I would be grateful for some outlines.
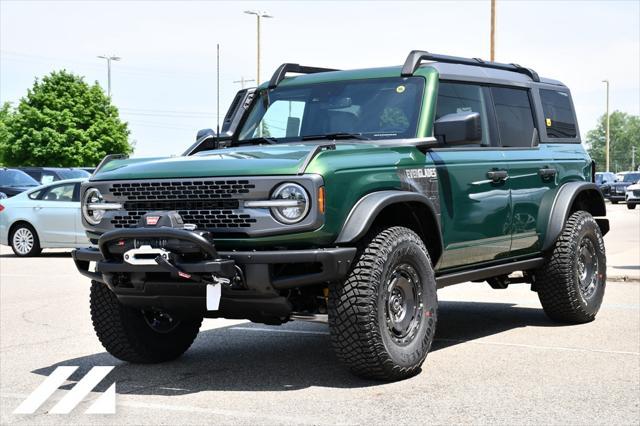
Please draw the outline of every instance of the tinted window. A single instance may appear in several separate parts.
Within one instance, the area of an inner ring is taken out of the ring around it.
[[[43,200],[50,201],[73,201],[73,197],[75,186],[75,184],[68,184],[66,185],[61,185],[55,186],[49,189],[44,195]]]
[[[497,123],[501,142],[503,147],[531,147],[534,143],[535,131],[533,117],[528,92],[527,90],[507,88],[499,88],[495,87],[491,89],[494,102]]]
[[[624,175],[623,182],[634,183],[640,180],[640,173],[629,173]]]
[[[440,82],[436,112],[436,120],[448,114],[452,114],[468,112],[478,112],[481,118],[482,136],[481,145],[490,145],[489,140],[488,123],[486,111],[486,107],[485,92],[481,86],[467,84]]]
[[[9,187],[32,186],[38,186],[39,183],[22,171],[18,170],[4,169],[6,170],[0,170],[0,185]]]
[[[82,178],[90,176],[90,173],[82,169],[60,169],[62,170],[57,170],[57,174],[59,175],[61,179],[67,179]]]
[[[550,138],[575,138],[577,133],[573,111],[568,92],[541,89],[540,94],[543,110],[547,135]]]

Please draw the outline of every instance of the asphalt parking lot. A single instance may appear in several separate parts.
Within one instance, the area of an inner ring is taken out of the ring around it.
[[[239,321],[206,320],[194,345],[180,360],[160,365],[128,365],[106,354],[93,332],[88,309],[89,282],[76,272],[67,251],[51,251],[36,259],[16,259],[7,247],[0,249],[0,407],[2,424],[334,424],[498,423],[591,424],[638,424],[640,417],[640,211],[626,209],[626,205],[608,206],[612,230],[606,237],[609,280],[602,309],[595,322],[572,326],[554,324],[546,318],[535,295],[524,285],[515,285],[506,290],[492,290],[486,284],[468,283],[439,290],[440,314],[436,341],[421,374],[404,382],[384,383],[361,380],[344,371],[331,352],[326,324],[295,322],[278,328]],[[116,367],[89,397],[95,399],[115,380],[117,392],[117,412],[113,415],[83,414],[91,402],[84,401],[69,416],[46,413],[92,366],[111,365]],[[58,366],[80,366],[69,382],[33,415],[12,415],[16,407]]]

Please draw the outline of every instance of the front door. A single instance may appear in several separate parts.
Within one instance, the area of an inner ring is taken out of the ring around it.
[[[36,229],[42,244],[51,244],[55,245],[62,244],[68,244],[72,247],[76,242],[76,216],[80,214],[79,205],[77,198],[77,188],[78,184],[72,183],[67,184],[55,185],[44,190],[39,200],[37,200],[34,207],[36,220]]]
[[[511,210],[508,171],[508,161],[501,149],[497,148],[495,123],[488,112],[491,100],[490,89],[479,85],[453,82],[440,82],[436,113],[436,120],[444,115],[471,111],[480,113],[483,137],[479,143],[467,146],[447,148],[437,148],[430,151],[428,158],[436,168],[439,184],[440,205],[444,252],[438,267],[440,269],[451,268],[499,259],[508,256],[511,243]]]

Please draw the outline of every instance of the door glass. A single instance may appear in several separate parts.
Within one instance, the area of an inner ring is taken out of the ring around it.
[[[300,126],[304,113],[306,103],[302,101],[277,100],[271,105],[265,114],[260,124],[249,138],[260,137],[258,136],[275,138],[294,137],[300,135]]]
[[[73,201],[73,196],[75,184],[69,184],[67,185],[63,185],[55,186],[49,189],[44,195],[43,200],[50,201],[55,201],[68,202]]]
[[[563,91],[541,89],[540,94],[545,120],[547,136],[550,138],[575,138],[577,135],[575,121],[573,111],[568,93]]]
[[[502,146],[507,147],[530,147],[534,145],[535,139],[535,129],[528,91],[523,89],[503,88],[493,87],[491,90],[495,108],[496,118]]]
[[[436,120],[448,114],[471,112],[479,112],[481,120],[482,134],[481,145],[486,146],[490,145],[488,118],[487,119],[485,92],[481,86],[470,84],[440,82],[437,103],[436,116]]]

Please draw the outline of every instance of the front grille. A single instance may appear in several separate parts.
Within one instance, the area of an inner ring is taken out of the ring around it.
[[[122,197],[132,201],[162,200],[211,199],[233,198],[234,195],[247,194],[256,187],[247,180],[190,180],[188,181],[165,181],[118,183],[112,184],[109,191],[116,197]]]
[[[132,228],[138,226],[140,218],[148,212],[157,211],[177,211],[182,217],[185,223],[194,224],[201,229],[212,229],[229,230],[241,228],[250,228],[257,220],[240,208],[240,201],[236,198],[244,198],[250,196],[251,191],[255,189],[255,185],[247,180],[230,179],[224,180],[202,180],[154,181],[122,183],[114,183],[109,186],[109,193],[119,201],[123,203],[124,211],[117,213],[110,221],[115,228]]]
[[[633,190],[633,195],[636,196],[640,197],[640,190]]]

